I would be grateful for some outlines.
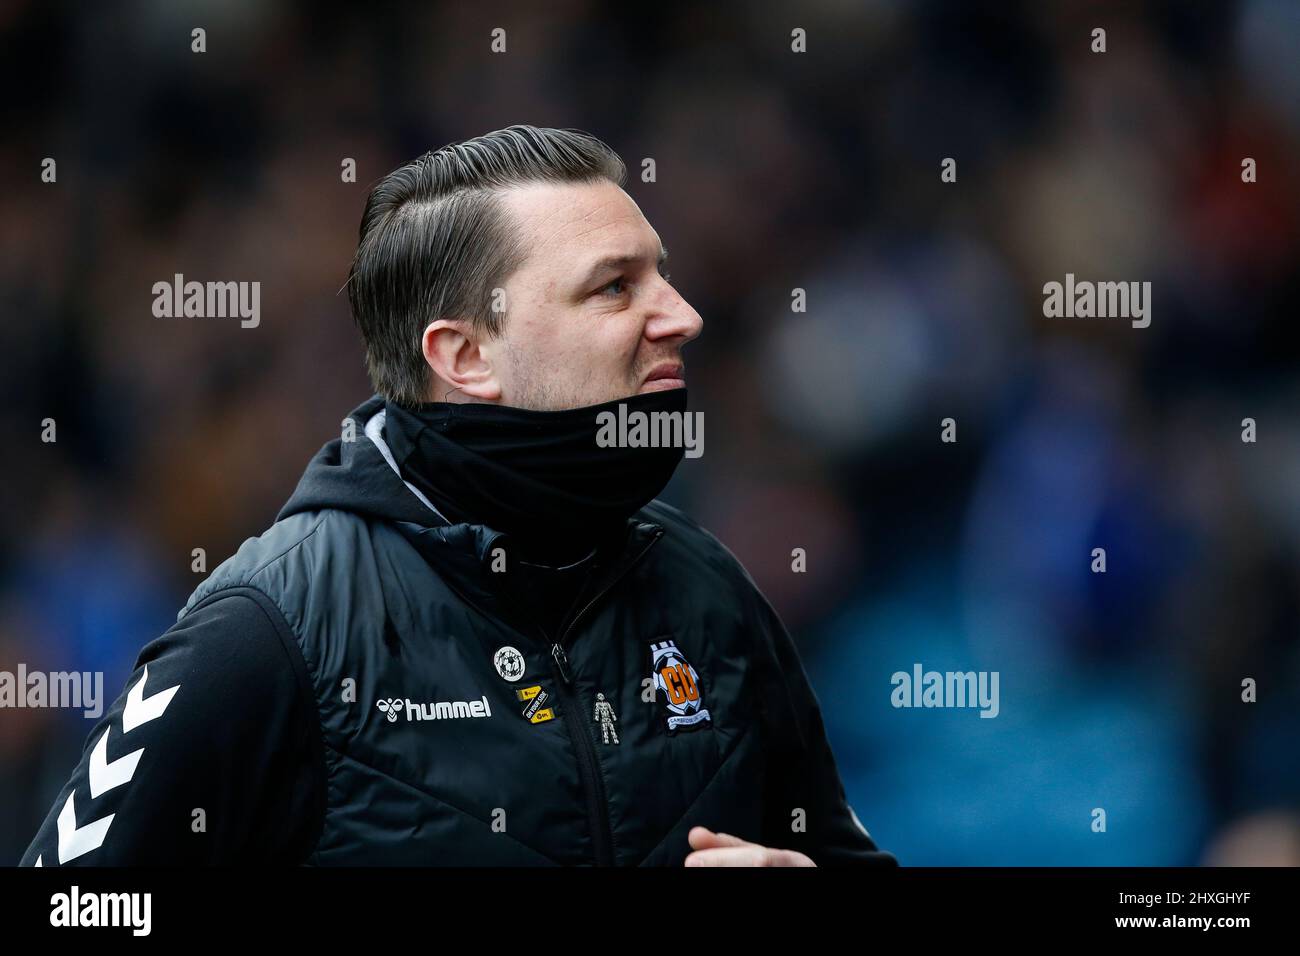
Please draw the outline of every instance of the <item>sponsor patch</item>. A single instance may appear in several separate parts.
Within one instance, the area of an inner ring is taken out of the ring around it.
[[[524,702],[525,705],[521,712],[525,719],[534,724],[548,721],[552,719],[554,715],[553,708],[544,706],[551,696],[539,684],[529,687],[517,689],[516,695],[519,701]]]

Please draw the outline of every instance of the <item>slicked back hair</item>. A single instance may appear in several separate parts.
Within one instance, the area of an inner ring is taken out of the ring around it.
[[[575,183],[605,180],[624,185],[626,166],[617,154],[599,139],[581,131],[516,125],[427,153],[386,175],[370,192],[361,221],[359,241],[347,282],[350,308],[365,340],[367,369],[376,392],[408,408],[428,400],[432,373],[422,354],[423,329],[439,317],[469,319],[476,333],[490,337],[501,334],[506,313],[493,310],[494,293],[522,263],[526,250],[503,210],[500,189],[536,182]]]

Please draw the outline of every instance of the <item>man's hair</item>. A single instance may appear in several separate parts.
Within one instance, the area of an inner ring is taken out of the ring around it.
[[[347,282],[349,303],[366,343],[366,365],[375,391],[407,408],[428,400],[432,374],[422,354],[421,337],[428,324],[440,317],[469,319],[477,333],[491,338],[501,333],[505,315],[493,310],[493,289],[501,287],[523,260],[526,250],[503,212],[500,189],[535,182],[576,183],[607,179],[622,187],[627,171],[621,158],[602,141],[582,131],[516,125],[432,151],[386,175],[370,192],[361,222],[359,241]]]

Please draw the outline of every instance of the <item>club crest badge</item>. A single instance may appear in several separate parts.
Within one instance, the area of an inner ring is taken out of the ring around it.
[[[667,727],[671,732],[683,727],[695,726],[711,720],[709,711],[704,708],[696,671],[684,658],[673,641],[651,643],[652,674],[656,695],[662,690],[666,697],[665,704],[668,710]]]
[[[522,678],[525,671],[525,660],[522,654],[515,648],[511,646],[503,646],[496,651],[493,660],[494,664],[499,675],[507,681],[514,682]]]

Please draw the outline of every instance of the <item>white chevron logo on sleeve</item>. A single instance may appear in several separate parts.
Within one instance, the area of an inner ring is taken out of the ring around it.
[[[107,759],[107,742],[111,732],[110,726],[99,739],[91,755],[89,766],[89,785],[92,798],[96,798],[103,793],[130,781],[141,756],[144,752],[144,747],[108,763]]]
[[[75,790],[69,796],[57,819],[58,843],[58,857],[61,865],[101,846],[116,814],[109,814],[78,828],[76,824]],[[90,790],[92,799],[131,780],[145,748],[140,748],[111,762],[107,758],[107,745],[111,730],[110,726],[100,737],[91,754],[88,773]],[[149,671],[146,664],[140,679],[129,691],[122,715],[124,734],[162,715],[179,689],[179,684],[145,698],[144,693]],[[39,856],[34,866],[43,866],[43,859]]]
[[[148,677],[148,666],[146,665],[140,680],[130,691],[123,712],[123,732],[128,733],[135,728],[162,715],[178,689],[178,685],[159,692],[146,699],[143,694]]]
[[[63,809],[60,813],[57,822],[59,863],[65,863],[97,848],[102,844],[115,814],[111,814],[77,829],[74,802],[75,792],[70,793]]]

